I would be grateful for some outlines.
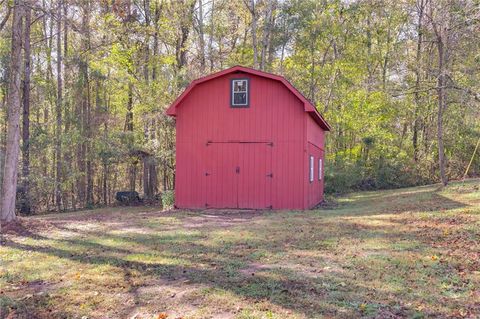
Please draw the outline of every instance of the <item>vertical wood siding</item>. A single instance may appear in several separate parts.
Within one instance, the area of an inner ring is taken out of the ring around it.
[[[310,116],[307,116],[306,120],[307,138],[306,136],[307,149],[308,149],[306,162],[308,161],[310,156],[314,156],[314,178],[313,182],[308,181],[306,185],[307,207],[311,208],[315,206],[323,200],[324,184],[324,175],[320,181],[318,178],[318,174],[319,166],[318,159],[322,158],[322,162],[324,162],[324,132]],[[324,174],[324,170],[322,170],[322,175]],[[309,166],[306,167],[309,169]]]
[[[307,152],[304,134],[312,134],[312,138],[318,138],[317,133],[311,133],[306,127],[305,117],[310,117],[304,110],[303,103],[280,82],[255,75],[239,72],[230,74],[201,83],[194,87],[177,108],[176,121],[177,134],[176,157],[176,206],[180,208],[203,208],[207,207],[224,208],[257,208],[298,209],[307,208],[305,198],[304,156]],[[250,108],[230,108],[230,82],[232,78],[250,78]],[[323,131],[314,123],[322,133],[321,144],[323,150]],[[240,174],[236,173],[236,167],[240,167]],[[274,177],[266,177],[271,172]]]

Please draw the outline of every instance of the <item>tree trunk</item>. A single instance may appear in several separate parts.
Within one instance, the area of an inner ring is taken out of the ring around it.
[[[23,143],[22,146],[22,189],[22,201],[20,209],[22,213],[27,215],[31,213],[30,192],[30,118],[30,88],[31,66],[30,28],[31,22],[31,7],[26,5],[25,10],[24,58],[24,70],[23,93],[23,101],[22,136]]]
[[[63,90],[62,67],[62,51],[61,44],[62,40],[61,36],[62,28],[62,11],[63,1],[59,0],[57,4],[58,8],[57,9],[57,51],[57,61],[56,65],[57,69],[57,89],[56,112],[55,144],[55,158],[56,162],[55,171],[55,203],[57,212],[61,212],[62,196],[61,188],[62,166],[61,141],[62,119]]]
[[[104,162],[103,167],[102,184],[102,188],[103,202],[106,207],[108,204],[107,196],[108,196],[107,190],[108,174],[108,164]]]
[[[87,102],[86,106],[87,106],[85,122],[86,120],[86,141],[85,146],[86,152],[85,150],[86,158],[86,178],[87,182],[86,195],[86,206],[90,208],[94,205],[93,184],[93,165],[92,160],[90,155],[92,147],[92,123],[91,106],[90,89],[88,77],[87,78],[86,88],[87,92]]]
[[[80,205],[86,206],[89,205],[91,198],[90,189],[91,171],[91,167],[89,163],[88,156],[90,137],[89,119],[90,115],[90,96],[89,73],[89,62],[86,56],[79,60],[80,79],[81,78],[79,90],[80,94],[80,105],[76,112],[79,120],[80,132],[83,138],[79,144],[77,150],[77,163],[80,175],[77,181],[77,189]],[[89,21],[90,5],[89,1],[84,1],[82,7],[81,49],[84,52],[88,52],[90,49]]]
[[[439,71],[437,85],[438,105],[437,122],[437,135],[438,149],[439,163],[441,182],[445,187],[448,183],[445,171],[445,154],[444,150],[443,129],[443,114],[446,107],[446,90],[445,86],[446,82],[445,55],[445,49],[443,40],[440,36],[437,40],[438,61]]]
[[[391,24],[389,19],[387,30],[386,45],[386,50],[382,65],[382,87],[384,92],[386,92],[387,76],[388,67],[390,54],[390,42],[392,41],[391,36]]]
[[[15,209],[17,181],[17,164],[19,153],[19,142],[20,132],[19,128],[20,114],[21,60],[22,34],[22,29],[25,12],[25,5],[23,0],[14,0],[12,34],[9,84],[7,112],[8,112],[7,127],[6,151],[1,202],[1,220],[4,222],[10,222],[16,218]]]
[[[68,60],[69,53],[68,52],[68,23],[64,23],[63,28],[64,33],[63,40],[63,82],[66,93],[68,91],[67,87],[70,78],[69,76],[70,64]],[[71,114],[73,110],[71,101],[68,95],[64,94],[63,99],[63,109],[65,114],[64,125],[64,135],[68,137],[71,127]],[[71,148],[66,148],[63,150],[64,158],[64,167],[62,170],[62,181],[69,180],[66,174],[74,174],[73,169],[74,169],[72,161],[73,153]],[[71,207],[74,209],[76,205],[75,202],[75,197],[74,186],[73,183],[70,185],[65,185],[62,200],[64,209]],[[63,4],[63,20],[68,22],[68,4]],[[70,205],[68,199],[70,197]]]
[[[147,84],[149,83],[149,78],[150,78],[149,74],[150,62],[150,32],[146,32],[145,35],[145,44],[144,48],[145,60],[143,67],[144,77]],[[147,31],[150,27],[151,19],[150,0],[145,0],[143,1],[144,5],[145,25]]]
[[[314,47],[312,45],[310,52],[311,57],[310,72],[309,95],[308,97],[313,104],[315,105],[316,101],[315,102],[316,82],[316,78],[315,74],[316,70],[315,51]]]
[[[153,198],[152,197],[150,184],[149,173],[149,156],[144,156],[143,159],[143,186],[144,198],[149,199]]]
[[[177,70],[181,70],[185,66],[187,62],[187,51],[186,44],[190,32],[191,22],[195,4],[193,0],[191,4],[186,11],[182,13],[183,15],[180,22],[180,35],[177,41],[176,48]]]
[[[130,82],[128,85],[128,94],[127,109],[125,121],[124,131],[129,132],[133,132],[134,127],[133,126],[133,84]],[[129,179],[129,191],[135,191],[136,185],[136,171],[137,159],[130,156],[127,166],[127,175]]]
[[[261,59],[260,64],[260,68],[261,70],[265,70],[265,66],[267,57],[267,54],[269,46],[272,20],[272,15],[274,7],[274,0],[268,0],[267,2],[267,6],[265,16],[264,28],[262,42]]]
[[[420,104],[420,92],[419,94],[420,86],[420,68],[422,47],[423,33],[422,27],[424,8],[424,0],[419,0],[419,13],[417,27],[417,33],[418,35],[417,40],[416,55],[415,78],[415,88],[414,99],[415,103],[414,118],[413,130],[412,143],[414,155],[414,161],[417,162],[418,158],[418,138],[419,124],[420,120],[418,115]]]
[[[215,6],[215,2],[216,1],[212,0],[211,6],[210,23],[210,33],[209,37],[208,54],[210,62],[210,72],[212,72],[214,68],[214,63],[213,46],[213,42],[215,26],[214,22]]]
[[[124,131],[131,132],[133,132],[133,84],[130,82],[128,85],[128,93],[127,110]]]
[[[255,0],[250,0],[250,5],[248,5],[248,8],[251,14],[252,20],[251,25],[252,31],[251,29],[252,36],[253,56],[253,67],[256,68],[258,67],[258,54],[257,33],[257,20],[256,7]]]
[[[154,23],[155,31],[153,37],[153,52],[154,62],[152,68],[152,79],[154,82],[157,78],[157,63],[156,56],[158,55],[159,47],[159,38],[158,40],[159,30],[160,10],[159,5],[157,1],[155,1],[154,19]]]
[[[202,75],[204,74],[206,65],[205,52],[205,48],[204,27],[204,21],[203,23],[204,18],[203,13],[203,4],[202,0],[198,0],[199,10],[198,24],[199,36],[199,44],[200,66],[200,71]]]

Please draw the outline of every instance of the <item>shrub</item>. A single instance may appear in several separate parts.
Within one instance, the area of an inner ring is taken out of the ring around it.
[[[167,190],[163,192],[161,196],[163,208],[173,208],[175,203],[175,194],[174,190]]]
[[[358,185],[360,185],[362,180],[362,175],[361,168],[357,165],[347,162],[343,161],[339,161],[330,165],[325,168],[325,192],[330,194],[339,193],[345,193],[353,190],[358,188]]]
[[[420,185],[431,181],[422,174],[418,166],[408,159],[390,158],[380,158],[367,162],[361,159],[357,160],[351,160],[344,157],[337,156],[337,158],[331,162],[326,164],[325,173],[325,192],[328,194],[338,194],[361,190],[368,190],[387,189]]]

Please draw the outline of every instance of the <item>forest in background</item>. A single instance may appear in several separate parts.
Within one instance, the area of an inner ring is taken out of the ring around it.
[[[18,175],[17,196],[20,210],[25,214],[53,210],[59,211],[113,204],[117,190],[135,190],[152,199],[160,192],[174,189],[175,159],[175,140],[174,121],[163,113],[192,79],[235,65],[249,66],[284,76],[314,103],[333,128],[327,137],[326,192],[338,193],[356,189],[392,188],[462,178],[480,137],[480,3],[476,0],[324,0],[177,0],[0,0],[0,157],[2,180],[2,217],[12,195],[10,187]],[[480,156],[475,156],[469,172],[470,177],[480,175]],[[19,130],[9,130],[19,121]],[[20,155],[14,157],[17,145]]]

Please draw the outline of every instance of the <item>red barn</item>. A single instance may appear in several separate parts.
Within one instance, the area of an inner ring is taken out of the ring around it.
[[[193,81],[168,109],[166,114],[176,117],[176,180],[175,203],[177,208],[238,208],[261,209],[306,209],[314,207],[323,200],[324,180],[323,176],[324,142],[325,132],[330,130],[329,125],[310,102],[283,77],[240,66],[236,66]]]

